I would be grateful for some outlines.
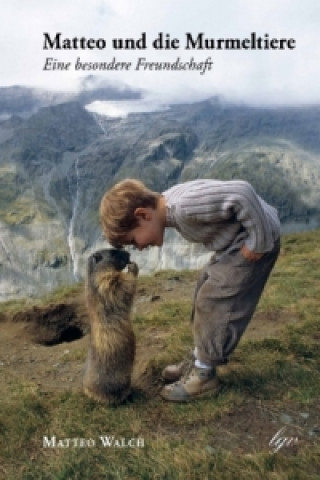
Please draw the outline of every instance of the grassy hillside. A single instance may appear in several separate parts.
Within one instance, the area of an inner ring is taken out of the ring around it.
[[[19,337],[14,313],[33,307],[29,304],[2,304],[0,312],[1,347],[0,352],[1,385],[0,434],[0,478],[32,480],[112,479],[223,480],[273,479],[278,480],[315,480],[320,478],[320,351],[319,347],[320,281],[320,231],[287,236],[283,240],[282,252],[253,320],[228,365],[219,369],[223,389],[219,396],[184,405],[163,402],[157,395],[137,390],[130,401],[117,408],[107,408],[86,398],[80,391],[81,369],[86,357],[86,339],[49,347],[29,345],[27,337]],[[137,361],[144,362],[151,378],[156,383],[162,369],[167,363],[179,360],[191,344],[189,321],[192,289],[198,272],[163,272],[150,277],[140,277],[134,321],[138,344]],[[70,302],[81,293],[82,285],[70,292],[61,292],[42,302],[41,307]],[[103,446],[99,436],[106,436],[126,442],[126,446]],[[62,439],[62,444],[50,447],[42,445],[45,437],[51,441]],[[30,354],[28,362],[19,362],[24,350]],[[43,381],[36,376],[41,368],[44,374]],[[67,381],[67,373],[72,372],[73,381]],[[280,446],[279,436],[288,440]],[[14,326],[15,336],[10,337],[9,332]],[[67,447],[67,438],[76,439]],[[50,378],[54,379],[49,386],[44,382]],[[278,431],[278,437],[270,443]]]

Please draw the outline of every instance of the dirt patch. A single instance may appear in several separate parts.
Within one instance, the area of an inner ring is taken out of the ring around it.
[[[77,298],[69,303],[50,304],[43,307],[33,306],[32,308],[22,312],[15,313],[8,321],[17,324],[24,324],[24,337],[29,339],[31,342],[46,345],[54,345],[66,342],[70,342],[82,338],[89,330],[89,322],[85,306],[83,302]]]
[[[262,404],[252,400],[243,405],[238,407],[237,410],[224,415],[218,422],[219,428],[217,429],[217,424],[213,425],[213,432],[210,443],[209,448],[216,449],[230,450],[238,454],[252,454],[263,451],[268,452],[274,452],[280,450],[289,454],[296,454],[298,449],[314,441],[318,441],[318,427],[320,420],[320,407],[316,404],[308,406],[308,412],[302,411],[298,411],[295,405],[287,403],[285,412],[281,409],[276,409],[273,403],[266,401]]]
[[[87,356],[90,327],[86,307],[82,295],[76,295],[66,302],[48,305],[41,307],[37,306],[9,315],[2,315],[0,323],[0,390],[4,392],[13,380],[18,379],[26,384],[35,385],[42,393],[67,390],[78,391],[82,389],[82,379],[85,361]],[[150,358],[157,353],[157,348],[164,349],[164,343],[155,337],[152,346],[152,353],[150,344],[139,341],[137,345],[137,353],[133,375],[134,395],[153,394],[160,388],[161,384],[154,374],[153,368],[149,366]]]
[[[30,342],[30,333],[29,326],[22,323],[15,323],[5,322],[0,325],[0,368],[1,374],[0,379],[0,386],[1,390],[5,387],[7,382],[12,380],[17,379],[27,384],[33,384],[43,392],[47,392],[57,390],[64,390],[78,388],[84,361],[80,360],[81,352],[86,350],[88,337],[84,337],[76,341],[59,343],[49,347],[32,342]]]

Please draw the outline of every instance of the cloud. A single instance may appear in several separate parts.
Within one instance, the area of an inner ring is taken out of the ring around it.
[[[11,0],[2,6],[0,35],[1,85],[24,84],[41,86],[46,88],[67,89],[74,88],[86,74],[97,74],[115,83],[120,82],[148,90],[153,97],[165,101],[186,101],[218,94],[235,100],[256,103],[320,103],[319,83],[320,79],[320,45],[318,41],[320,14],[320,3],[316,0],[281,0],[230,0],[223,2],[216,0],[163,0],[159,2],[147,0],[74,0],[49,2]],[[272,38],[293,38],[297,41],[295,50],[272,51],[268,50],[185,50],[186,31],[195,37],[202,32],[206,38],[248,38],[252,31],[263,37],[266,33]],[[210,56],[214,62],[212,70],[202,75],[198,72],[190,71],[177,72],[144,70],[136,71],[135,67],[138,57],[144,57],[149,63],[160,62],[189,61],[192,56],[196,62],[204,61]],[[64,38],[101,38],[106,40],[106,49],[43,50],[43,35],[45,31],[54,37],[57,32],[61,32]],[[42,71],[47,57],[74,64],[77,58],[88,63],[117,61],[131,63],[130,70],[113,71],[59,70]],[[112,39],[140,39],[143,32],[146,36],[147,49],[114,49]],[[173,39],[179,40],[179,48],[155,49],[151,43],[162,31],[169,47]]]

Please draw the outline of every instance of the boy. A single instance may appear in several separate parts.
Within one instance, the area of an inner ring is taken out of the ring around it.
[[[276,210],[257,195],[252,186],[244,181],[195,180],[176,185],[161,194],[153,192],[139,181],[128,179],[117,184],[101,199],[100,216],[105,236],[113,246],[133,245],[140,250],[149,246],[162,246],[165,228],[174,228],[187,240],[203,244],[215,253],[202,271],[195,290],[191,322],[195,346],[189,368],[186,370],[186,361],[166,367],[163,372],[163,378],[172,383],[162,388],[160,395],[168,401],[187,402],[209,393],[214,394],[220,390],[215,367],[227,362],[230,355],[238,343],[252,316],[280,250],[280,223]]]

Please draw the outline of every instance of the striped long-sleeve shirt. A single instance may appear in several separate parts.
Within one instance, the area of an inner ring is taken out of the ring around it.
[[[173,227],[186,239],[192,242],[203,243],[208,249],[218,252],[229,251],[244,243],[250,251],[262,253],[272,250],[275,241],[280,235],[280,223],[276,209],[259,197],[252,186],[247,182],[240,180],[229,181],[209,180],[195,180],[173,186],[162,194],[166,198],[167,210],[167,227]]]

